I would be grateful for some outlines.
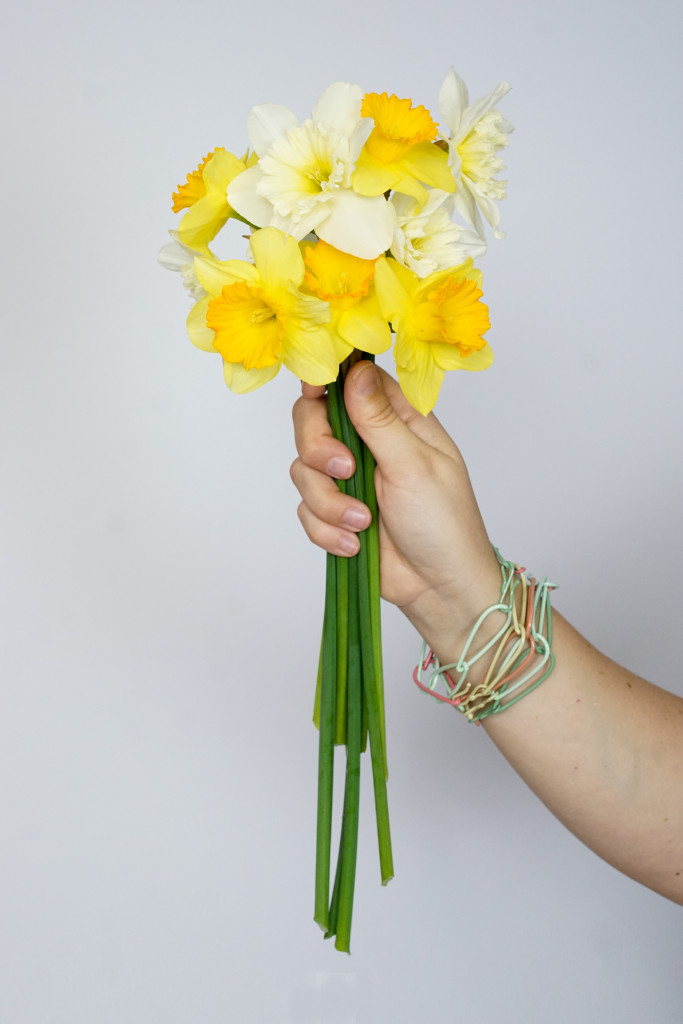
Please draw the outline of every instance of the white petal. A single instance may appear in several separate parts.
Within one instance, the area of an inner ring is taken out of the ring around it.
[[[260,157],[267,151],[275,140],[283,135],[292,127],[298,123],[298,119],[294,113],[283,105],[275,104],[262,104],[253,107],[247,114],[247,128],[252,147]]]
[[[453,194],[453,204],[454,208],[466,221],[472,225],[479,235],[484,235],[484,228],[475,197],[463,178],[461,177],[456,190]]]
[[[506,81],[502,81],[498,86],[484,97],[476,101],[464,112],[457,135],[456,143],[460,141],[467,136],[474,126],[487,112],[495,107],[502,97],[506,95],[511,89],[511,85]]]
[[[458,133],[462,116],[469,103],[468,89],[465,83],[452,66],[440,89],[438,100],[438,106],[442,118],[450,128],[452,137]]]
[[[471,193],[476,204],[492,227],[496,230],[500,220],[500,212],[495,202],[488,197],[474,184],[470,186]],[[505,235],[499,231],[494,231],[495,237],[501,238]]]
[[[358,123],[349,138],[349,154],[351,163],[355,164],[362,149],[373,129],[374,123],[371,118],[363,118]]]
[[[180,271],[186,264],[192,260],[195,254],[189,250],[183,244],[176,240],[174,240],[161,248],[158,254],[158,262],[166,269],[173,271]],[[176,233],[170,231],[169,234],[173,235]]]
[[[333,199],[328,205],[331,214],[316,228],[319,237],[337,249],[364,259],[374,259],[388,249],[392,241],[395,224],[394,208],[382,196],[376,197],[361,196],[349,189],[339,189],[334,194]]]
[[[329,86],[323,93],[317,102],[312,113],[312,120],[332,132],[343,137],[349,137],[353,132],[361,118],[360,112],[363,96],[363,92],[360,86],[341,82],[336,82]]]
[[[228,202],[233,209],[252,224],[258,227],[269,226],[273,214],[272,205],[255,190],[262,177],[262,172],[259,166],[255,165],[236,176],[228,186],[227,193]]]

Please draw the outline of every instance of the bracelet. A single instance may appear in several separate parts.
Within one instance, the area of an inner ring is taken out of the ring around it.
[[[554,667],[555,659],[551,649],[552,637],[552,622],[549,592],[557,586],[544,577],[540,582],[530,575],[527,579],[524,568],[503,559],[494,546],[502,577],[500,601],[483,612],[476,622],[457,661],[443,666],[433,652],[423,641],[420,660],[413,673],[413,679],[419,688],[437,700],[455,707],[469,720],[479,724],[484,718],[502,711],[528,694],[547,678]],[[497,632],[477,653],[470,654],[483,623],[494,613],[501,613],[506,617]],[[494,653],[483,681],[475,685],[468,681],[470,668],[493,649]],[[425,682],[422,675],[433,665],[433,669]],[[518,593],[521,598],[518,611]]]

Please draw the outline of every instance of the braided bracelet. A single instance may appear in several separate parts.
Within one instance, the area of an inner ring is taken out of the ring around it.
[[[483,612],[475,624],[457,661],[443,666],[424,641],[419,662],[412,675],[418,687],[438,701],[450,704],[476,724],[490,715],[501,712],[537,687],[548,677],[555,663],[552,651],[552,622],[549,592],[557,586],[544,578],[539,582],[532,576],[526,577],[524,568],[503,559],[498,550],[494,548],[501,570],[502,579],[500,601]],[[487,618],[496,612],[505,615],[503,623],[494,636],[478,651],[471,654],[477,635]],[[492,650],[493,656],[484,679],[476,685],[468,681],[469,668]],[[425,683],[422,675],[434,666]],[[517,606],[518,593],[521,597],[519,612]]]

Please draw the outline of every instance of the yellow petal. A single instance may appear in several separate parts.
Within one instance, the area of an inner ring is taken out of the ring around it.
[[[382,315],[377,297],[374,295],[360,302],[342,313],[337,324],[337,330],[341,337],[353,348],[378,355],[390,348],[392,339],[391,331],[387,322]]]
[[[444,370],[435,363],[428,343],[417,342],[413,350],[414,359],[410,368],[397,364],[397,376],[402,389],[408,400],[418,412],[426,416],[433,408],[436,403],[442,382],[444,378]]]
[[[233,392],[242,394],[251,392],[274,378],[279,371],[281,364],[280,360],[272,366],[259,369],[245,370],[241,363],[234,364],[223,361],[224,378],[227,385]]]
[[[298,286],[303,282],[305,269],[303,259],[296,240],[290,235],[285,236],[283,232],[275,228],[267,227],[253,233],[250,239],[250,245],[261,280],[270,289],[286,288],[290,281]]]
[[[230,209],[225,199],[213,192],[208,194],[194,204],[188,211],[180,222],[178,233],[181,242],[191,248],[203,253],[209,254],[209,243],[228,220]]]
[[[382,163],[363,150],[359,157],[352,175],[352,186],[354,191],[361,195],[370,197],[383,195],[387,191],[392,190],[400,179],[400,173],[394,165]]]
[[[213,330],[207,327],[206,318],[210,296],[207,295],[203,298],[193,307],[188,316],[186,324],[190,339],[195,346],[207,352],[215,353],[216,351],[212,344],[215,336]]]
[[[413,288],[419,280],[415,274],[399,265],[393,260],[388,260],[383,257],[377,261],[374,280],[376,292],[382,315],[388,322],[392,322],[403,315],[407,315],[412,308],[412,304],[409,288]]]
[[[463,369],[473,371],[483,370],[489,367],[495,358],[493,352],[487,342],[481,349],[472,351],[465,356],[457,346],[445,342],[433,344],[433,355],[436,362],[445,370]]]
[[[308,328],[291,324],[282,342],[283,362],[288,369],[306,383],[317,385],[327,384],[336,379],[340,361],[337,355],[335,339],[328,327]]]
[[[220,261],[212,257],[196,257],[194,263],[196,276],[204,290],[211,296],[220,295],[224,286],[240,281],[244,281],[252,285],[257,286],[259,282],[259,276],[255,267],[245,261],[238,260]]]
[[[448,154],[438,146],[428,142],[424,142],[411,147],[400,162],[401,167],[407,172],[433,188],[437,188],[450,193],[455,190],[455,182],[448,166]]]

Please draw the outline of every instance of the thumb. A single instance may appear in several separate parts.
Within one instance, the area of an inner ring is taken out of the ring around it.
[[[344,395],[347,412],[358,433],[371,450],[378,464],[388,468],[398,468],[417,455],[417,449],[422,447],[421,442],[400,416],[391,401],[384,384],[382,371],[371,362],[364,361],[358,363],[350,370],[346,380]]]

